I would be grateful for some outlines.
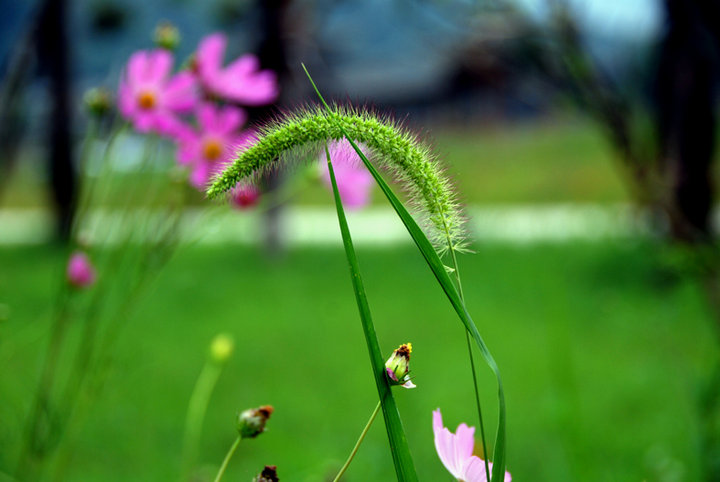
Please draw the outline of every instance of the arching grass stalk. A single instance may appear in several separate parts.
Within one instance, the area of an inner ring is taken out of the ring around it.
[[[256,179],[266,171],[284,165],[314,157],[328,140],[347,139],[374,178],[404,224],[463,324],[473,338],[486,362],[494,372],[498,385],[498,424],[493,461],[492,482],[504,480],[505,460],[505,430],[506,418],[503,386],[497,365],[480,335],[440,257],[451,246],[456,253],[465,247],[462,220],[449,182],[441,174],[430,151],[405,131],[389,120],[353,109],[328,106],[313,83],[316,91],[325,109],[307,108],[295,114],[288,115],[261,131],[257,143],[241,153],[231,166],[215,179],[207,194],[210,198],[216,197],[232,188],[238,182]],[[403,467],[394,448],[405,446],[404,438],[393,441],[393,421],[389,417],[383,393],[389,388],[373,352],[372,340],[377,343],[369,316],[355,257],[339,197],[335,199],[344,243],[364,327],[372,330],[370,337],[366,329],[366,337],[385,417],[397,470]],[[367,157],[358,147],[357,142],[362,142],[369,150],[374,163],[391,173],[406,192],[417,219],[411,215]],[[398,416],[395,427],[401,429]]]
[[[370,113],[352,108],[335,106],[326,111],[317,107],[308,107],[293,114],[289,114],[260,130],[258,142],[241,152],[235,162],[216,178],[207,192],[208,198],[214,198],[228,191],[241,181],[255,181],[268,171],[316,159],[327,141],[344,139],[346,133],[354,140],[366,145],[373,160],[390,173],[406,191],[411,207],[432,243],[441,253],[446,251],[449,243],[458,251],[465,247],[465,236],[462,219],[450,182],[441,172],[430,149],[421,143],[411,134],[388,119],[384,119]]]
[[[506,412],[504,392],[502,381],[498,367],[465,306],[464,301],[458,290],[461,286],[459,277],[457,277],[458,286],[456,287],[448,276],[447,269],[433,246],[404,206],[396,196],[350,135],[343,128],[339,126],[344,135],[374,178],[402,221],[423,256],[465,327],[467,333],[471,334],[490,368],[494,372],[498,386],[498,398],[499,412],[491,482],[502,482],[505,477],[505,454]],[[327,110],[331,111],[304,65],[302,66],[320,100]],[[457,264],[453,249],[452,232],[445,225],[445,235],[457,269]],[[481,411],[478,398],[478,411]],[[475,379],[475,372],[473,366],[473,375]],[[487,455],[483,458],[487,461]]]
[[[338,482],[342,476],[346,471],[354,458],[367,433],[372,425],[379,412],[381,408],[381,402],[378,403],[366,425],[360,435],[354,447],[345,463],[336,476],[333,480],[333,482]]]
[[[471,369],[475,397],[478,414],[482,446],[483,448],[483,458],[486,476],[486,480],[491,480],[487,453],[487,449],[484,425],[476,370],[469,331],[464,329],[469,358]],[[449,250],[451,254],[452,266],[455,277],[457,289],[461,300],[464,305],[464,296],[457,258],[454,250],[451,246]]]

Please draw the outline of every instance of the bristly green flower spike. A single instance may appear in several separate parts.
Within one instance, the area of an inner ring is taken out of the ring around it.
[[[413,135],[393,121],[365,111],[335,106],[331,112],[315,107],[308,107],[279,119],[260,130],[257,143],[238,153],[238,159],[217,177],[207,192],[208,198],[215,198],[228,191],[241,181],[254,180],[267,171],[283,166],[316,159],[328,141],[344,139],[343,131],[355,141],[363,144],[368,148],[370,161],[390,174],[406,193],[420,224],[438,252],[443,253],[450,247],[457,251],[464,247],[463,221],[449,180],[443,175],[435,157],[427,146],[418,141]]]

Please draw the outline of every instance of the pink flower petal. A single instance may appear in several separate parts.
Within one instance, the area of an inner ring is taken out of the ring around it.
[[[166,108],[176,112],[186,112],[193,109],[197,101],[197,82],[194,76],[189,72],[180,72],[167,83],[163,92],[163,103]]]
[[[173,55],[168,51],[164,49],[156,49],[151,51],[147,59],[146,70],[144,80],[156,82],[161,82],[165,80],[171,72],[173,61]]]
[[[485,468],[485,464],[483,460],[476,456],[471,456],[473,457],[467,460],[463,469],[464,475],[463,479],[467,482],[487,482],[487,478]],[[489,464],[491,471],[491,464]]]
[[[366,206],[370,201],[370,193],[374,180],[363,164],[358,159],[357,154],[347,141],[333,141],[329,145],[330,155],[341,199],[344,205],[351,209],[358,209]],[[323,181],[330,191],[332,186],[327,165],[326,155],[323,149],[320,155],[320,161],[323,167]],[[360,144],[361,149],[367,156],[368,148]]]
[[[224,53],[226,48],[227,40],[226,36],[221,33],[214,33],[202,39],[197,51],[196,58],[199,73],[203,82],[214,83],[214,78],[221,69]]]
[[[132,54],[128,62],[126,74],[129,82],[134,83],[146,80],[148,59],[149,56],[147,51],[138,51]]]
[[[191,173],[190,177],[190,181],[193,186],[200,190],[204,190],[207,186],[210,179],[210,170],[208,164],[204,162],[200,162],[195,164]]]
[[[456,449],[459,458],[464,459],[471,457],[473,453],[474,445],[474,437],[475,427],[468,427],[466,424],[462,423],[457,428],[455,437],[456,439]]]
[[[462,474],[462,467],[461,462],[458,462],[455,449],[454,436],[447,428],[443,427],[441,412],[438,408],[433,414],[433,421],[434,439],[436,450],[441,461],[448,471],[456,478],[461,478]]]

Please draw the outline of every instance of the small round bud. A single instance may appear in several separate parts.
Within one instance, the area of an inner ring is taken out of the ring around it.
[[[264,432],[267,421],[270,417],[274,410],[272,406],[266,405],[253,409],[249,409],[238,414],[237,421],[237,428],[241,438],[256,438],[260,433]]]
[[[88,112],[92,115],[100,118],[109,113],[113,105],[113,97],[110,91],[103,87],[95,87],[86,91],[83,97],[83,102]]]
[[[213,339],[210,346],[210,356],[213,361],[217,363],[223,363],[227,361],[232,354],[234,347],[234,340],[229,334],[218,334]]]
[[[75,251],[69,258],[66,270],[66,275],[68,282],[72,287],[80,289],[89,287],[95,283],[97,275],[95,269],[90,261],[89,257],[83,251]]]
[[[233,206],[239,209],[246,209],[254,206],[257,204],[260,197],[260,192],[258,188],[249,184],[248,186],[242,186],[234,188],[231,192],[231,200]]]
[[[266,465],[263,470],[259,475],[254,478],[253,482],[279,482],[279,479],[277,475],[277,466],[268,466]]]
[[[393,353],[387,361],[385,365],[387,374],[390,379],[391,385],[401,385],[406,388],[415,388],[415,386],[410,379],[409,374],[409,365],[410,355],[412,351],[412,343],[407,343],[400,346]]]
[[[175,25],[168,21],[161,21],[156,27],[153,36],[154,43],[159,47],[163,49],[172,51],[176,49],[180,42],[181,38],[178,28]]]

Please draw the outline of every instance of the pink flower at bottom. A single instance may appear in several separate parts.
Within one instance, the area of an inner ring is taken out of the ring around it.
[[[224,169],[228,163],[232,161],[236,154],[236,150],[255,140],[254,135],[248,131],[240,132],[239,129],[245,124],[247,117],[245,111],[239,108],[231,106],[219,107],[211,103],[202,103],[197,110],[198,130],[186,126],[177,132],[175,136],[179,146],[178,153],[178,163],[191,166],[190,183],[197,188],[204,190],[212,177]]]
[[[370,192],[374,181],[371,175],[347,140],[329,142],[328,148],[341,200],[345,206],[351,209],[358,209],[370,204]],[[332,191],[332,186],[327,165],[327,158],[324,148],[319,156],[323,171],[322,178],[327,187]],[[367,157],[368,148],[361,144],[357,144]]]
[[[66,273],[68,281],[71,285],[79,288],[83,288],[91,285],[95,282],[96,276],[95,270],[86,254],[80,251],[75,251],[70,257],[67,267]]]
[[[170,78],[174,56],[165,50],[158,49],[151,51],[138,51],[131,56],[120,80],[118,96],[118,105],[120,113],[127,119],[131,121],[136,130],[144,133],[152,131],[165,135],[173,135],[182,124],[176,115],[192,110],[197,100],[197,81],[190,72],[181,72]]]
[[[469,482],[487,482],[485,467],[484,461],[473,454],[474,446],[474,428],[461,423],[454,434],[444,427],[440,408],[433,412],[433,426],[435,446],[439,457],[444,466],[458,481]],[[510,473],[506,471],[503,482],[511,482],[512,478]],[[492,463],[488,463],[490,470],[492,470]]]
[[[231,192],[231,202],[233,206],[239,209],[246,209],[257,204],[261,193],[257,187],[250,185],[248,186],[236,186]]]

